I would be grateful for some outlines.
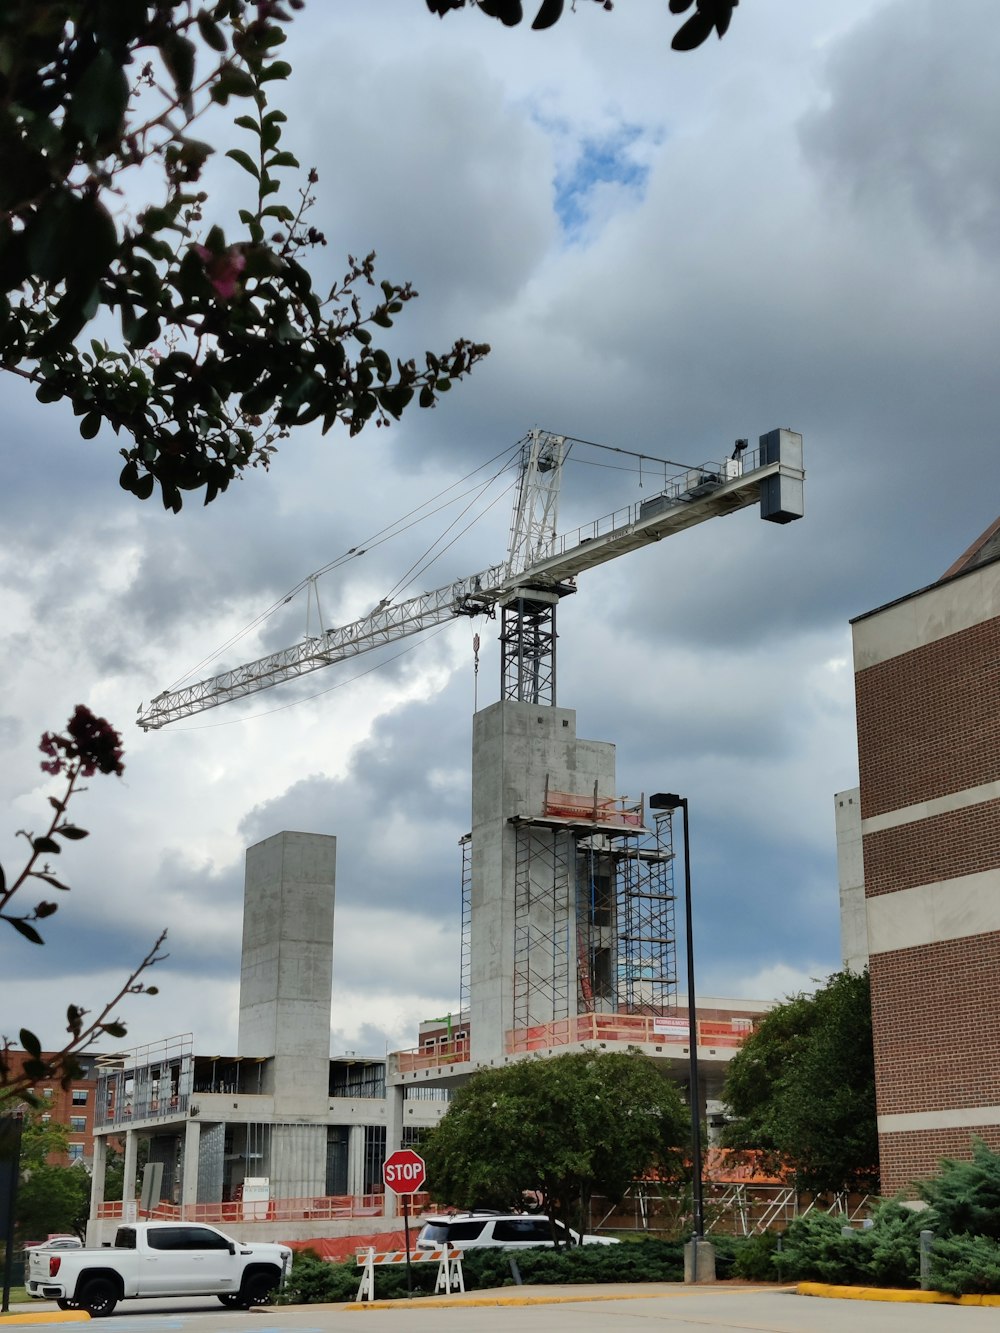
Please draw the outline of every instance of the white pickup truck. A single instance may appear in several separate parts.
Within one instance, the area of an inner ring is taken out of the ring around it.
[[[150,1222],[119,1226],[112,1247],[28,1251],[27,1292],[33,1297],[56,1301],[61,1309],[83,1309],[93,1317],[108,1316],[122,1299],[214,1295],[228,1308],[244,1308],[266,1303],[283,1284],[291,1267],[292,1252],[289,1246],[266,1243],[244,1244],[209,1226],[182,1222]]]

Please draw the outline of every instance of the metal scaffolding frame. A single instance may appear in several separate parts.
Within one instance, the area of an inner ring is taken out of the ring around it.
[[[672,828],[670,818],[659,818],[651,830],[643,825],[642,803],[630,807],[625,798],[593,799],[547,793],[545,814],[515,819],[513,1029],[524,1029],[591,1012],[656,1015],[677,1007],[677,983]]]
[[[576,839],[574,830],[540,821],[517,821],[515,830],[513,1027],[522,1028],[558,1021],[570,1017],[570,981],[576,970],[571,967],[572,907],[575,883]]]

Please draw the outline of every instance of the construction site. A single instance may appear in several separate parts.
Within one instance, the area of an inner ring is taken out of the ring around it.
[[[802,439],[795,431],[771,430],[753,451],[740,439],[727,458],[677,470],[656,495],[560,535],[557,526],[564,465],[574,441],[536,429],[518,444],[515,500],[506,560],[405,602],[382,604],[361,621],[312,633],[288,649],[157,697],[139,711],[139,726],[150,730],[337,663],[460,616],[487,615],[499,621],[500,697],[474,712],[471,766],[471,825],[461,841],[461,945],[454,1009],[450,1017],[422,1023],[417,1047],[349,1068],[329,1057],[337,838],[312,833],[282,833],[248,850],[238,1040],[234,1056],[198,1056],[192,1043],[117,1059],[101,1071],[95,1132],[101,1140],[125,1136],[127,1164],[144,1136],[168,1164],[160,1207],[204,1220],[240,1220],[289,1239],[354,1232],[360,1215],[391,1228],[396,1196],[381,1192],[380,1168],[387,1151],[411,1144],[446,1111],[449,1093],[478,1068],[573,1050],[640,1050],[685,1088],[693,1054],[710,1131],[726,1065],[766,1003],[698,997],[696,1032],[678,995],[678,878],[674,815],[680,798],[621,793],[613,742],[578,737],[576,714],[557,699],[557,608],[586,571],[709,520],[757,505],[762,519],[781,526],[803,516]],[[94,1173],[92,1241],[135,1201],[103,1202],[103,1166]],[[649,1216],[648,1189],[622,1205]]]

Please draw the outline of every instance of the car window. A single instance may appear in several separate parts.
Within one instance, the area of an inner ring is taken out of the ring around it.
[[[462,1241],[479,1238],[486,1224],[485,1218],[480,1220],[457,1221],[450,1223],[447,1228],[447,1239],[451,1242]]]
[[[136,1249],[136,1233],[134,1229],[129,1227],[120,1227],[117,1231],[115,1241],[115,1248]]]
[[[205,1250],[229,1250],[229,1242],[221,1235],[207,1228],[201,1227],[184,1228],[184,1244],[177,1248]]]
[[[429,1243],[436,1246],[444,1244],[448,1238],[449,1231],[448,1222],[427,1222],[420,1231],[420,1243]]]
[[[513,1242],[552,1242],[552,1234],[548,1218],[524,1217],[522,1218],[500,1219],[495,1223],[493,1235],[495,1240]]]
[[[164,1251],[185,1248],[180,1242],[180,1234],[185,1228],[174,1227],[155,1228],[147,1232],[147,1243],[149,1248]]]

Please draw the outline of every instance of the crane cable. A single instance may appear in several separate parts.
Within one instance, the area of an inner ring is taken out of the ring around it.
[[[511,456],[520,451],[520,443],[499,452],[461,478],[363,541],[352,547],[303,579],[294,587],[221,645],[173,681],[168,688],[168,692],[175,690],[185,681],[215,661],[278,611],[316,579],[348,562],[369,552],[451,505],[471,494],[480,495],[491,486],[512,462]],[[500,457],[505,460],[502,466],[484,482],[464,491],[423,514],[421,512],[491,465]],[[472,527],[471,522],[458,537]],[[509,487],[497,499],[508,493]],[[486,513],[495,501],[482,512]],[[398,583],[389,596],[398,588]]]

